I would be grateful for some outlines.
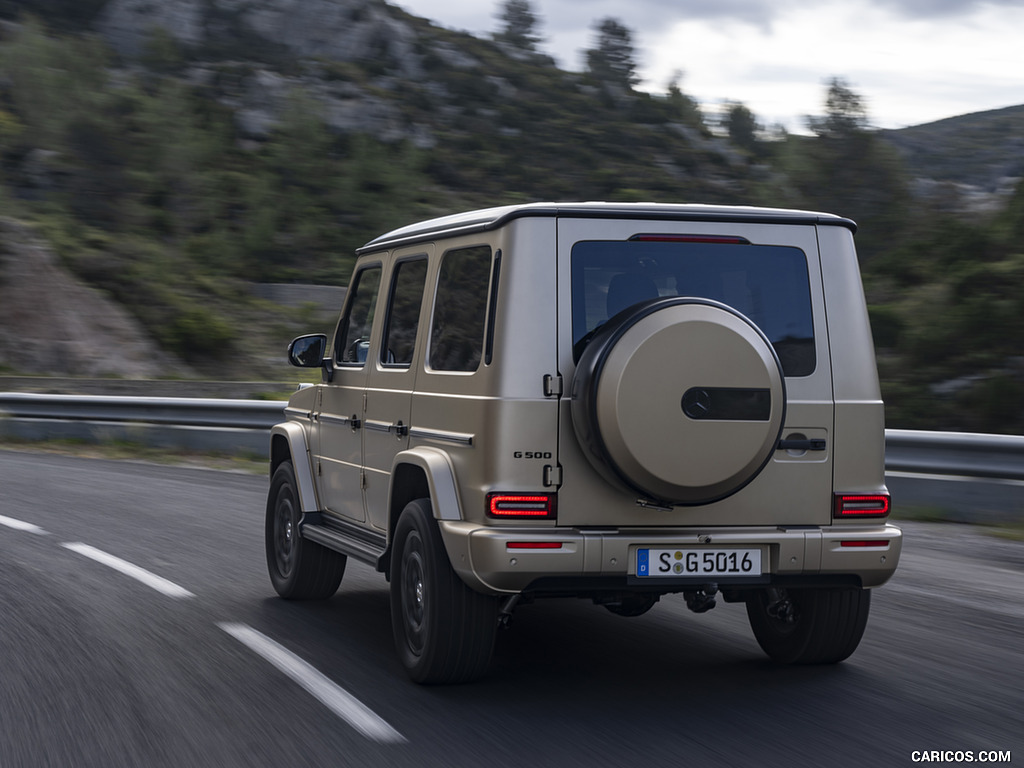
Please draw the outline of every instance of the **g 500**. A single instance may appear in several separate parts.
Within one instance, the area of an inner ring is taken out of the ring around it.
[[[514,458],[519,459],[551,459],[553,455],[551,451],[515,451],[513,454]]]

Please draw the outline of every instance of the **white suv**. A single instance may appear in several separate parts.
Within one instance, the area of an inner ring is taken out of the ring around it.
[[[284,598],[328,598],[337,590],[349,555],[370,564],[389,577],[396,648],[411,677],[418,682],[464,682],[484,672],[498,631],[518,605],[546,596],[582,595],[622,616],[639,616],[666,594],[680,593],[696,613],[723,601],[745,603],[755,638],[780,663],[840,662],[857,648],[867,620],[871,588],[884,584],[898,565],[902,532],[886,523],[890,502],[884,482],[884,423],[872,343],[849,220],[826,214],[774,209],[688,205],[576,203],[509,206],[436,219],[390,232],[361,248],[336,332],[299,337],[288,350],[293,364],[322,370],[321,383],[296,392],[272,434],[271,483],[266,516],[266,556],[273,585]]]

